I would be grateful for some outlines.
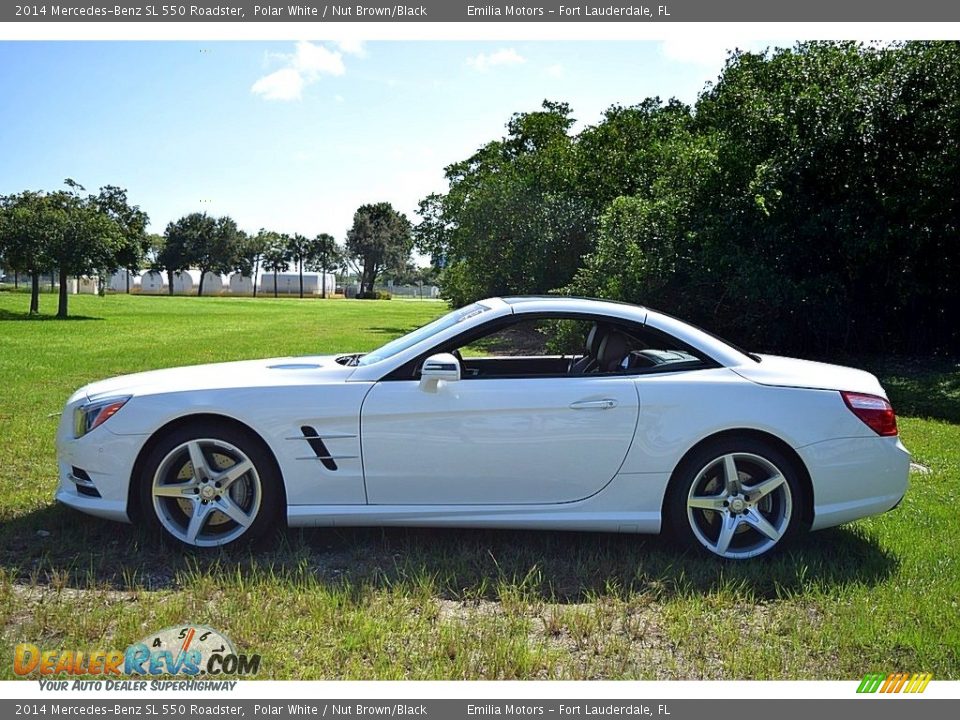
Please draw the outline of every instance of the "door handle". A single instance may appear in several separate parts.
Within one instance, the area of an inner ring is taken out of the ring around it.
[[[619,405],[616,399],[607,399],[588,401],[579,401],[571,403],[569,407],[574,410],[589,409],[601,409],[599,410],[611,409]]]

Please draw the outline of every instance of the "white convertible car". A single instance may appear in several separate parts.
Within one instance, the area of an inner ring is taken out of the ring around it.
[[[369,353],[247,361],[162,370],[112,378],[83,387],[68,400],[58,431],[59,501],[79,510],[118,521],[141,522],[190,547],[221,546],[260,535],[285,519],[290,526],[450,526],[656,533],[666,530],[684,543],[725,558],[740,559],[764,555],[800,529],[821,529],[889,510],[899,503],[907,487],[910,455],[899,440],[895,415],[878,380],[869,373],[844,367],[745,352],[693,326],[643,307],[591,299],[519,297],[489,299],[454,311]]]

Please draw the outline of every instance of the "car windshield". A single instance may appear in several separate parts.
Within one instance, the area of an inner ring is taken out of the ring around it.
[[[455,310],[440,318],[392,341],[371,352],[359,357],[357,361],[357,365],[369,365],[391,357],[424,340],[444,330],[489,310],[489,307],[480,303],[474,304]]]

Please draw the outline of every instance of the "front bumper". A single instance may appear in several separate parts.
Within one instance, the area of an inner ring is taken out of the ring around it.
[[[132,468],[147,435],[116,435],[105,425],[97,428],[81,438],[74,438],[72,423],[74,403],[68,403],[60,422],[56,438],[59,481],[55,496],[57,501],[88,514],[111,520],[129,522],[128,501]]]

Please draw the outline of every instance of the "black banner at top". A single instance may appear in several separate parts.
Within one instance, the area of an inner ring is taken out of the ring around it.
[[[68,0],[63,2],[3,3],[0,7],[0,22],[384,22],[814,22],[960,22],[960,3],[935,0],[659,0],[654,2],[621,0],[572,0],[568,3],[546,2],[465,2],[461,0],[414,0],[408,3],[364,2],[281,2],[277,0],[198,0],[188,3],[163,4],[136,0]]]

